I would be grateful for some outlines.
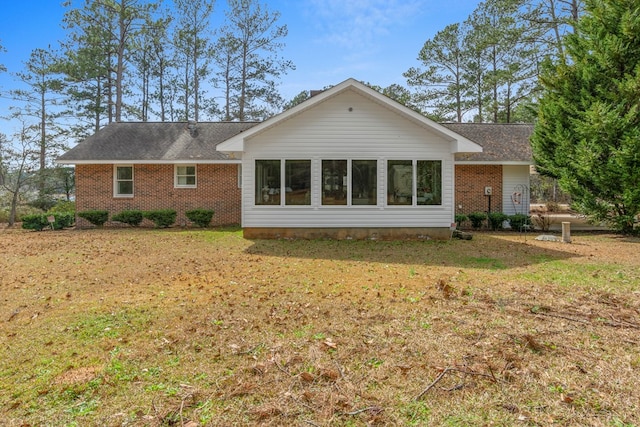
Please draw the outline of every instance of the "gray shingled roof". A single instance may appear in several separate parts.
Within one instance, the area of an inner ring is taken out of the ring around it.
[[[149,162],[208,161],[225,160],[229,158],[225,153],[216,151],[216,146],[231,137],[256,125],[254,122],[209,122],[197,123],[193,133],[189,128],[189,124],[185,122],[128,122],[110,124],[85,140],[58,158],[60,163],[121,162]],[[444,123],[443,126],[481,145],[484,151],[480,153],[456,153],[456,161],[491,162],[533,162],[529,139],[533,129],[532,124],[489,124],[467,123]]]
[[[73,148],[57,159],[60,163],[118,162],[207,161],[226,160],[230,158],[224,153],[216,151],[216,146],[231,137],[256,125],[252,122],[207,122],[197,123],[194,130],[189,130],[189,124],[185,122],[130,122],[126,123],[111,123]]]
[[[459,153],[455,155],[455,161],[490,162],[513,162],[533,164],[533,159],[530,141],[530,137],[533,131],[533,124],[500,124],[478,123],[443,123],[442,125],[455,132],[475,142],[483,147],[483,153]]]

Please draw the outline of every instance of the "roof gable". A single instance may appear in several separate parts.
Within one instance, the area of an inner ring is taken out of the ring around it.
[[[353,79],[348,79],[340,84],[318,94],[290,109],[261,123],[241,134],[236,135],[218,146],[216,150],[227,152],[243,152],[245,148],[245,142],[249,139],[309,110],[324,102],[349,90],[354,91],[372,101],[381,105],[395,113],[432,132],[437,134],[451,143],[451,153],[466,152],[482,152],[482,147],[468,139],[435,122]]]

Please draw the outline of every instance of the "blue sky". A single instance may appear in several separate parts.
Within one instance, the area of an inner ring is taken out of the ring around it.
[[[417,55],[425,41],[447,25],[465,20],[480,1],[474,0],[455,0],[444,4],[438,0],[262,0],[272,12],[278,10],[281,14],[279,23],[287,25],[289,32],[282,56],[295,64],[296,68],[281,80],[280,90],[285,99],[290,99],[302,90],[317,89],[336,84],[350,77],[384,87],[393,83],[406,84],[401,74],[412,66],[418,66]],[[61,24],[65,8],[61,6],[62,0],[28,0],[28,12],[24,2],[3,0],[0,16],[0,42],[7,51],[0,55],[0,63],[8,67],[8,73],[0,73],[0,91],[17,88],[11,73],[19,72],[33,49],[54,47],[66,36]],[[0,98],[0,116],[6,115],[9,104],[8,99]],[[220,20],[225,1],[218,0],[214,12]],[[0,132],[9,133],[7,125],[0,120]],[[76,6],[83,0],[74,0]]]

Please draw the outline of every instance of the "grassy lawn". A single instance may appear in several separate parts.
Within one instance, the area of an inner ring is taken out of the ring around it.
[[[541,242],[512,233],[476,234],[472,241],[427,242],[337,241],[245,241],[238,230],[169,230],[107,229],[51,232],[0,230],[0,424],[11,426],[42,425],[158,426],[241,425],[355,426],[367,425],[640,426],[640,240],[610,235],[573,234],[573,244]]]

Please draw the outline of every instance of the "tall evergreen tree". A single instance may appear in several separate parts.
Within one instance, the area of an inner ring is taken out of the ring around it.
[[[63,81],[60,74],[59,60],[54,52],[42,49],[36,49],[31,52],[29,60],[25,64],[24,71],[17,73],[17,76],[29,89],[12,90],[12,94],[14,98],[24,103],[25,107],[22,114],[33,117],[38,122],[39,140],[39,169],[38,190],[41,201],[45,196],[45,183],[46,177],[45,173],[52,155],[65,147],[57,141],[62,131],[57,121],[61,114],[58,108],[58,97],[63,89]]]
[[[177,27],[174,36],[174,46],[176,57],[176,63],[179,69],[177,81],[183,94],[182,97],[184,112],[183,120],[199,120],[201,109],[204,99],[201,83],[205,80],[209,72],[208,68],[211,61],[211,48],[209,40],[211,36],[210,25],[210,19],[214,6],[214,0],[173,0],[177,10]]]
[[[125,84],[126,72],[126,67],[131,58],[132,42],[137,36],[149,14],[156,8],[158,4],[135,0],[85,0],[84,7],[68,10],[65,15],[66,27],[76,31],[71,34],[71,51],[78,51],[93,52],[97,61],[108,66],[107,82],[108,112],[109,121],[122,121],[126,107],[124,97],[127,85]]]
[[[110,43],[106,33],[100,27],[93,25],[70,35],[64,45],[65,49],[65,59],[61,66],[67,81],[67,96],[66,100],[69,111],[76,119],[76,123],[71,126],[72,132],[77,138],[81,139],[99,130],[103,124],[113,121],[111,71]],[[66,25],[72,28],[75,24],[68,21],[70,17],[66,16]]]
[[[218,77],[218,85],[222,84],[228,94],[226,101],[227,118],[243,121],[250,120],[261,120],[271,115],[282,106],[283,100],[276,87],[276,81],[290,70],[295,68],[292,62],[278,56],[284,45],[282,41],[288,34],[287,25],[276,25],[281,13],[269,11],[266,5],[262,5],[256,0],[228,0],[227,24],[221,31],[221,39],[224,44],[217,47],[223,52],[215,58],[222,70]]]
[[[423,111],[431,110],[434,115],[445,121],[462,122],[464,115],[470,107],[468,100],[468,85],[465,79],[466,70],[467,52],[464,44],[466,27],[462,24],[456,23],[447,26],[433,37],[425,42],[418,56],[424,68],[412,68],[403,74],[409,86],[415,87],[414,101]]]
[[[542,77],[544,92],[540,102],[539,114],[532,139],[534,154],[540,173],[557,178],[562,189],[570,193],[576,209],[597,221],[608,221],[615,229],[625,233],[632,233],[640,210],[640,105],[640,6],[636,0],[586,0],[586,11],[578,20],[575,33],[567,35],[565,47],[567,60],[548,65]]]
[[[138,37],[133,42],[132,61],[136,71],[139,100],[136,104],[136,114],[141,120],[147,122],[155,111],[154,102],[157,101],[157,113],[161,121],[166,121],[165,105],[166,101],[164,95],[167,76],[169,66],[172,62],[168,55],[168,51],[165,47],[168,43],[167,33],[170,19],[159,18],[155,20],[148,16],[146,23],[139,33]]]
[[[534,42],[541,28],[533,28],[524,24],[521,14],[522,0],[488,0],[479,5],[468,21],[471,27],[471,37],[475,40],[474,47],[484,60],[486,67],[484,77],[485,95],[489,100],[484,109],[486,120],[496,123],[512,122],[512,114],[518,103],[530,98],[537,89],[538,63],[541,59],[538,46]]]

